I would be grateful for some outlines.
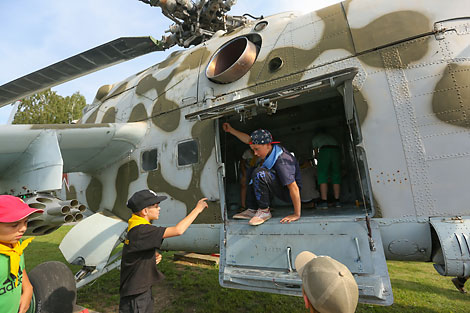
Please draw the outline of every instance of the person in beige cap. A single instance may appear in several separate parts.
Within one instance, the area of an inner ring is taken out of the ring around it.
[[[328,256],[318,256],[308,251],[303,251],[295,258],[295,266],[302,280],[302,290],[306,308],[312,313],[350,313],[355,312],[359,296],[357,284],[353,276],[346,266],[339,262]]]

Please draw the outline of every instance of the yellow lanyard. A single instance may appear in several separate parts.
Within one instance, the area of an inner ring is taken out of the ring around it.
[[[133,227],[144,224],[152,224],[144,218],[141,217],[134,214],[133,213],[131,217],[128,221],[128,227],[127,231],[129,232]],[[129,244],[129,240],[127,238],[124,242],[125,244]]]
[[[15,288],[18,284],[18,275],[21,257],[21,254],[22,256],[24,250],[34,238],[35,237],[31,237],[21,242],[17,242],[12,248],[7,246],[3,244],[0,244],[0,254],[3,254],[9,256],[10,260],[10,273],[14,275],[15,277]]]

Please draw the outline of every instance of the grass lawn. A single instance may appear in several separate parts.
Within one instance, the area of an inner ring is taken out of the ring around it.
[[[173,252],[165,252],[159,268],[166,276],[165,282],[154,288],[154,296],[156,300],[155,312],[290,312],[307,312],[300,297],[285,296],[223,288],[218,285],[218,267],[187,265],[173,262]],[[431,263],[388,261],[388,268],[390,273],[394,296],[394,305],[387,307],[383,307],[359,304],[357,312],[470,312],[470,295],[460,294],[455,288],[448,277],[443,277],[437,274]],[[115,270],[106,274],[91,284],[79,289],[77,304],[102,313],[117,312],[119,297],[119,271]],[[49,235],[38,237],[29,245],[25,252],[28,271],[40,263],[51,260],[65,261],[58,248],[59,243],[71,227],[65,226]],[[69,266],[75,274],[79,266]]]

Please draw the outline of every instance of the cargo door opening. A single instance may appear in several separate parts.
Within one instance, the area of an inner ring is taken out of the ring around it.
[[[249,134],[254,130],[261,128],[268,129],[272,133],[274,141],[280,141],[282,146],[295,155],[301,168],[302,184],[301,196],[302,200],[302,217],[323,218],[327,216],[361,216],[373,214],[373,204],[371,198],[370,185],[368,181],[365,153],[357,145],[361,142],[360,129],[356,123],[353,115],[352,119],[346,116],[344,97],[335,88],[328,91],[305,93],[289,99],[285,98],[277,102],[277,109],[275,114],[259,113],[249,119],[241,119],[237,113],[219,119],[219,126],[226,122],[236,129]],[[220,139],[222,160],[225,165],[225,194],[227,214],[229,218],[238,212],[242,208],[241,191],[244,180],[243,169],[246,157],[250,152],[250,147],[239,140],[234,136],[220,129]],[[312,140],[318,131],[326,131],[337,140],[341,158],[340,207],[336,207],[331,177],[328,183],[328,209],[316,209],[320,198],[320,188],[317,177],[317,157],[313,147]],[[293,205],[274,198],[272,206],[273,217],[280,218],[293,213]]]

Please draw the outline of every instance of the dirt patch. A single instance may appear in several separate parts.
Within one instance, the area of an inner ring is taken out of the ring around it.
[[[111,307],[104,308],[99,312],[101,313],[114,313],[119,311],[119,305],[117,304],[118,305],[109,306]]]
[[[171,279],[165,278],[152,288],[152,292],[154,299],[154,312],[159,313],[164,311],[172,306],[177,299],[181,296],[182,292],[176,289],[173,285]],[[195,264],[190,262],[182,261],[172,261],[174,268],[177,272],[183,271],[189,267],[193,267],[196,272],[198,268],[212,269],[215,267],[212,265],[200,264]],[[119,311],[119,299],[117,299],[116,303],[103,307],[98,310],[99,313],[114,313]],[[188,308],[188,312],[192,312],[193,308]],[[107,303],[111,303],[108,300]]]
[[[181,270],[182,270],[185,268],[182,266],[181,265],[194,267],[199,268],[213,269],[214,267],[214,265],[201,264],[197,264],[185,261],[183,261],[177,260],[179,261],[174,261],[175,266],[176,264],[176,269]]]
[[[163,312],[167,307],[171,306],[173,302],[177,297],[177,291],[173,289],[170,283],[165,279],[158,284],[154,286],[152,290],[154,299],[154,312],[156,313]]]
[[[157,313],[162,312],[168,307],[172,305],[173,301],[177,298],[176,291],[172,289],[171,285],[165,279],[157,285],[152,288],[152,291],[154,299],[154,312]],[[119,304],[117,303],[114,305],[110,306],[100,309],[99,313],[115,313],[119,311]]]

